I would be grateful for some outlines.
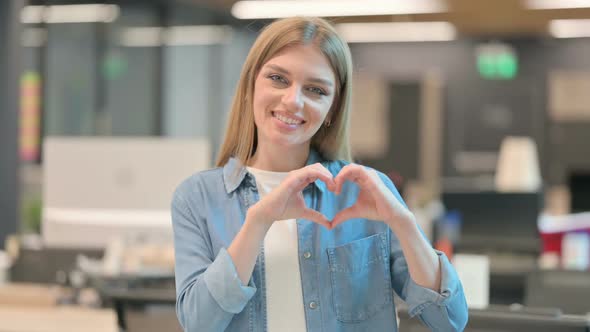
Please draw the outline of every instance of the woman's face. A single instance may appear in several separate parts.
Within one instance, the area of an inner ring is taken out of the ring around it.
[[[255,81],[253,104],[255,122],[258,133],[258,144],[275,144],[286,148],[297,147],[307,145],[323,123],[333,103],[336,85],[335,76],[327,59],[314,45],[298,45],[287,47],[263,65]]]

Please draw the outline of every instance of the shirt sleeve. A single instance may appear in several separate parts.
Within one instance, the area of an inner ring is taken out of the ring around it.
[[[226,249],[222,248],[214,258],[208,240],[205,221],[192,212],[185,200],[177,191],[172,201],[171,211],[174,234],[175,259],[176,297],[176,310],[179,321],[184,330],[188,332],[197,331],[224,331],[231,321],[234,315],[240,313],[255,293],[256,289],[252,282],[247,285],[242,284],[234,264]]]
[[[434,331],[463,331],[467,323],[468,315],[468,310],[461,283],[454,269],[446,257],[442,252],[436,251],[440,263],[441,273],[441,287],[439,293],[428,288],[420,286],[413,281],[409,274],[408,268],[404,257],[398,254],[394,255],[391,266],[392,276],[395,292],[408,304],[408,312],[411,317],[417,316],[424,324]]]
[[[468,310],[461,282],[454,268],[443,253],[435,250],[438,257],[441,275],[441,287],[439,292],[420,286],[413,281],[409,273],[409,269],[398,239],[394,233],[390,231],[391,241],[391,255],[390,268],[392,280],[392,285],[395,291],[408,306],[408,312],[411,317],[418,316],[421,321],[433,331],[463,331],[467,323],[468,317]],[[389,178],[380,172],[380,177],[400,202],[405,205],[401,196]]]

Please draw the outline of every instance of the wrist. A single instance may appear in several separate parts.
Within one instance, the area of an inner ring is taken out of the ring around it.
[[[392,220],[386,222],[391,229],[398,235],[403,233],[410,232],[416,229],[417,227],[415,216],[411,213],[406,214],[408,215],[400,216]]]
[[[268,232],[272,223],[259,216],[256,212],[254,206],[247,210],[244,226],[245,227],[254,232],[263,236]]]

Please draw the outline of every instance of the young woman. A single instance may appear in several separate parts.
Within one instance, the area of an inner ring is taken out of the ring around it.
[[[351,163],[348,139],[352,68],[350,50],[331,25],[322,19],[297,17],[275,21],[263,30],[246,59],[234,98],[225,140],[215,169],[198,173],[184,181],[175,192],[172,204],[172,215],[175,237],[177,312],[180,323],[186,331],[397,331],[393,290],[407,303],[410,315],[417,316],[434,331],[462,331],[467,321],[467,308],[461,284],[452,266],[444,255],[432,249],[393,184],[385,175],[367,167]]]

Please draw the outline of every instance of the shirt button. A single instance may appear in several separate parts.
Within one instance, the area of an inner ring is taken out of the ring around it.
[[[318,306],[318,304],[314,301],[313,301],[309,303],[309,307],[312,309],[316,309]]]
[[[311,253],[308,251],[304,253],[303,256],[305,259],[309,259],[311,257]]]

